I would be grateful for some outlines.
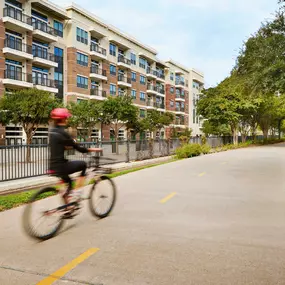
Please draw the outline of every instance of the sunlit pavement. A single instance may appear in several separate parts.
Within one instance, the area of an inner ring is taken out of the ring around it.
[[[21,285],[46,284],[102,284],[107,285],[188,284],[255,284],[260,285],[285,284],[285,144],[279,145],[242,149],[204,156],[171,163],[128,174],[115,179],[118,189],[118,198],[114,209],[110,216],[102,220],[97,220],[92,216],[86,202],[79,216],[71,220],[67,221],[59,234],[54,238],[44,242],[38,242],[27,237],[21,229],[23,206],[0,214],[0,285],[17,284]],[[48,199],[40,203],[49,203]]]

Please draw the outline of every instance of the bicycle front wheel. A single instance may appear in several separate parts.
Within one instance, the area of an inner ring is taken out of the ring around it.
[[[109,215],[113,208],[115,204],[116,200],[116,186],[112,179],[106,176],[101,176],[93,185],[90,191],[89,204],[90,210],[93,215],[100,218],[104,218]]]
[[[24,210],[23,217],[23,227],[26,233],[31,237],[40,240],[46,240],[54,237],[63,225],[62,212],[61,208],[65,207],[63,198],[59,195],[57,190],[52,187],[48,187],[40,190],[33,195],[30,199]],[[40,228],[44,223],[45,220],[48,221],[49,227]]]

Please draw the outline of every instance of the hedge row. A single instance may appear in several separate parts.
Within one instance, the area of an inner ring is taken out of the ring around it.
[[[220,147],[215,148],[211,148],[211,146],[207,144],[199,145],[201,144],[185,144],[184,143],[182,147],[176,149],[176,157],[179,159],[188,158],[198,156],[202,154],[206,154],[224,151],[241,148],[247,147],[251,145],[262,145],[273,144],[283,142],[285,142],[285,139],[267,139],[269,140],[257,141],[248,141],[243,143],[235,144],[237,145],[231,144],[227,144]]]

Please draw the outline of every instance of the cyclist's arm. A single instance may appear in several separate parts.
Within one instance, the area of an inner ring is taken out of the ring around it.
[[[99,148],[87,148],[83,147],[76,143],[74,139],[67,133],[65,131],[64,136],[64,143],[63,141],[64,146],[68,147],[72,147],[78,151],[82,153],[93,152],[100,152],[103,150]]]

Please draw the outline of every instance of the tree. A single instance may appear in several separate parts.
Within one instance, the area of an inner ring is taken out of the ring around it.
[[[34,88],[32,89],[24,89],[18,90],[11,94],[5,94],[0,100],[0,112],[1,110],[0,122],[4,125],[11,124],[18,124],[22,125],[27,137],[27,145],[29,146],[36,131],[39,125],[43,125],[48,124],[50,113],[52,109],[61,105],[61,104],[51,93]],[[30,147],[28,147],[26,156],[27,162],[30,162]]]
[[[221,136],[227,136],[231,135],[231,131],[228,125],[226,124],[224,124],[216,125],[212,123],[208,120],[205,120],[203,123],[202,130],[206,137],[210,136],[208,135]]]
[[[145,129],[146,129],[153,133],[155,130],[159,130],[160,131],[163,127],[168,126],[172,123],[174,119],[174,115],[170,112],[166,112],[160,113],[159,111],[155,110],[149,110],[145,119],[144,118],[144,123]]]
[[[130,96],[124,95],[126,96],[110,97],[102,103],[102,123],[109,125],[114,132],[114,137],[116,141],[116,151],[118,155],[118,134],[120,129],[124,126],[126,126],[127,131],[134,127],[138,119],[139,109],[132,103],[132,99]]]
[[[77,103],[71,103],[68,108],[69,108],[72,114],[72,116],[69,121],[70,126],[75,127],[75,128],[82,127],[83,129],[87,129],[87,137],[90,142],[91,138],[92,131],[96,125],[100,122],[100,118],[102,110],[102,103],[98,101],[94,100],[83,100],[76,104]]]

